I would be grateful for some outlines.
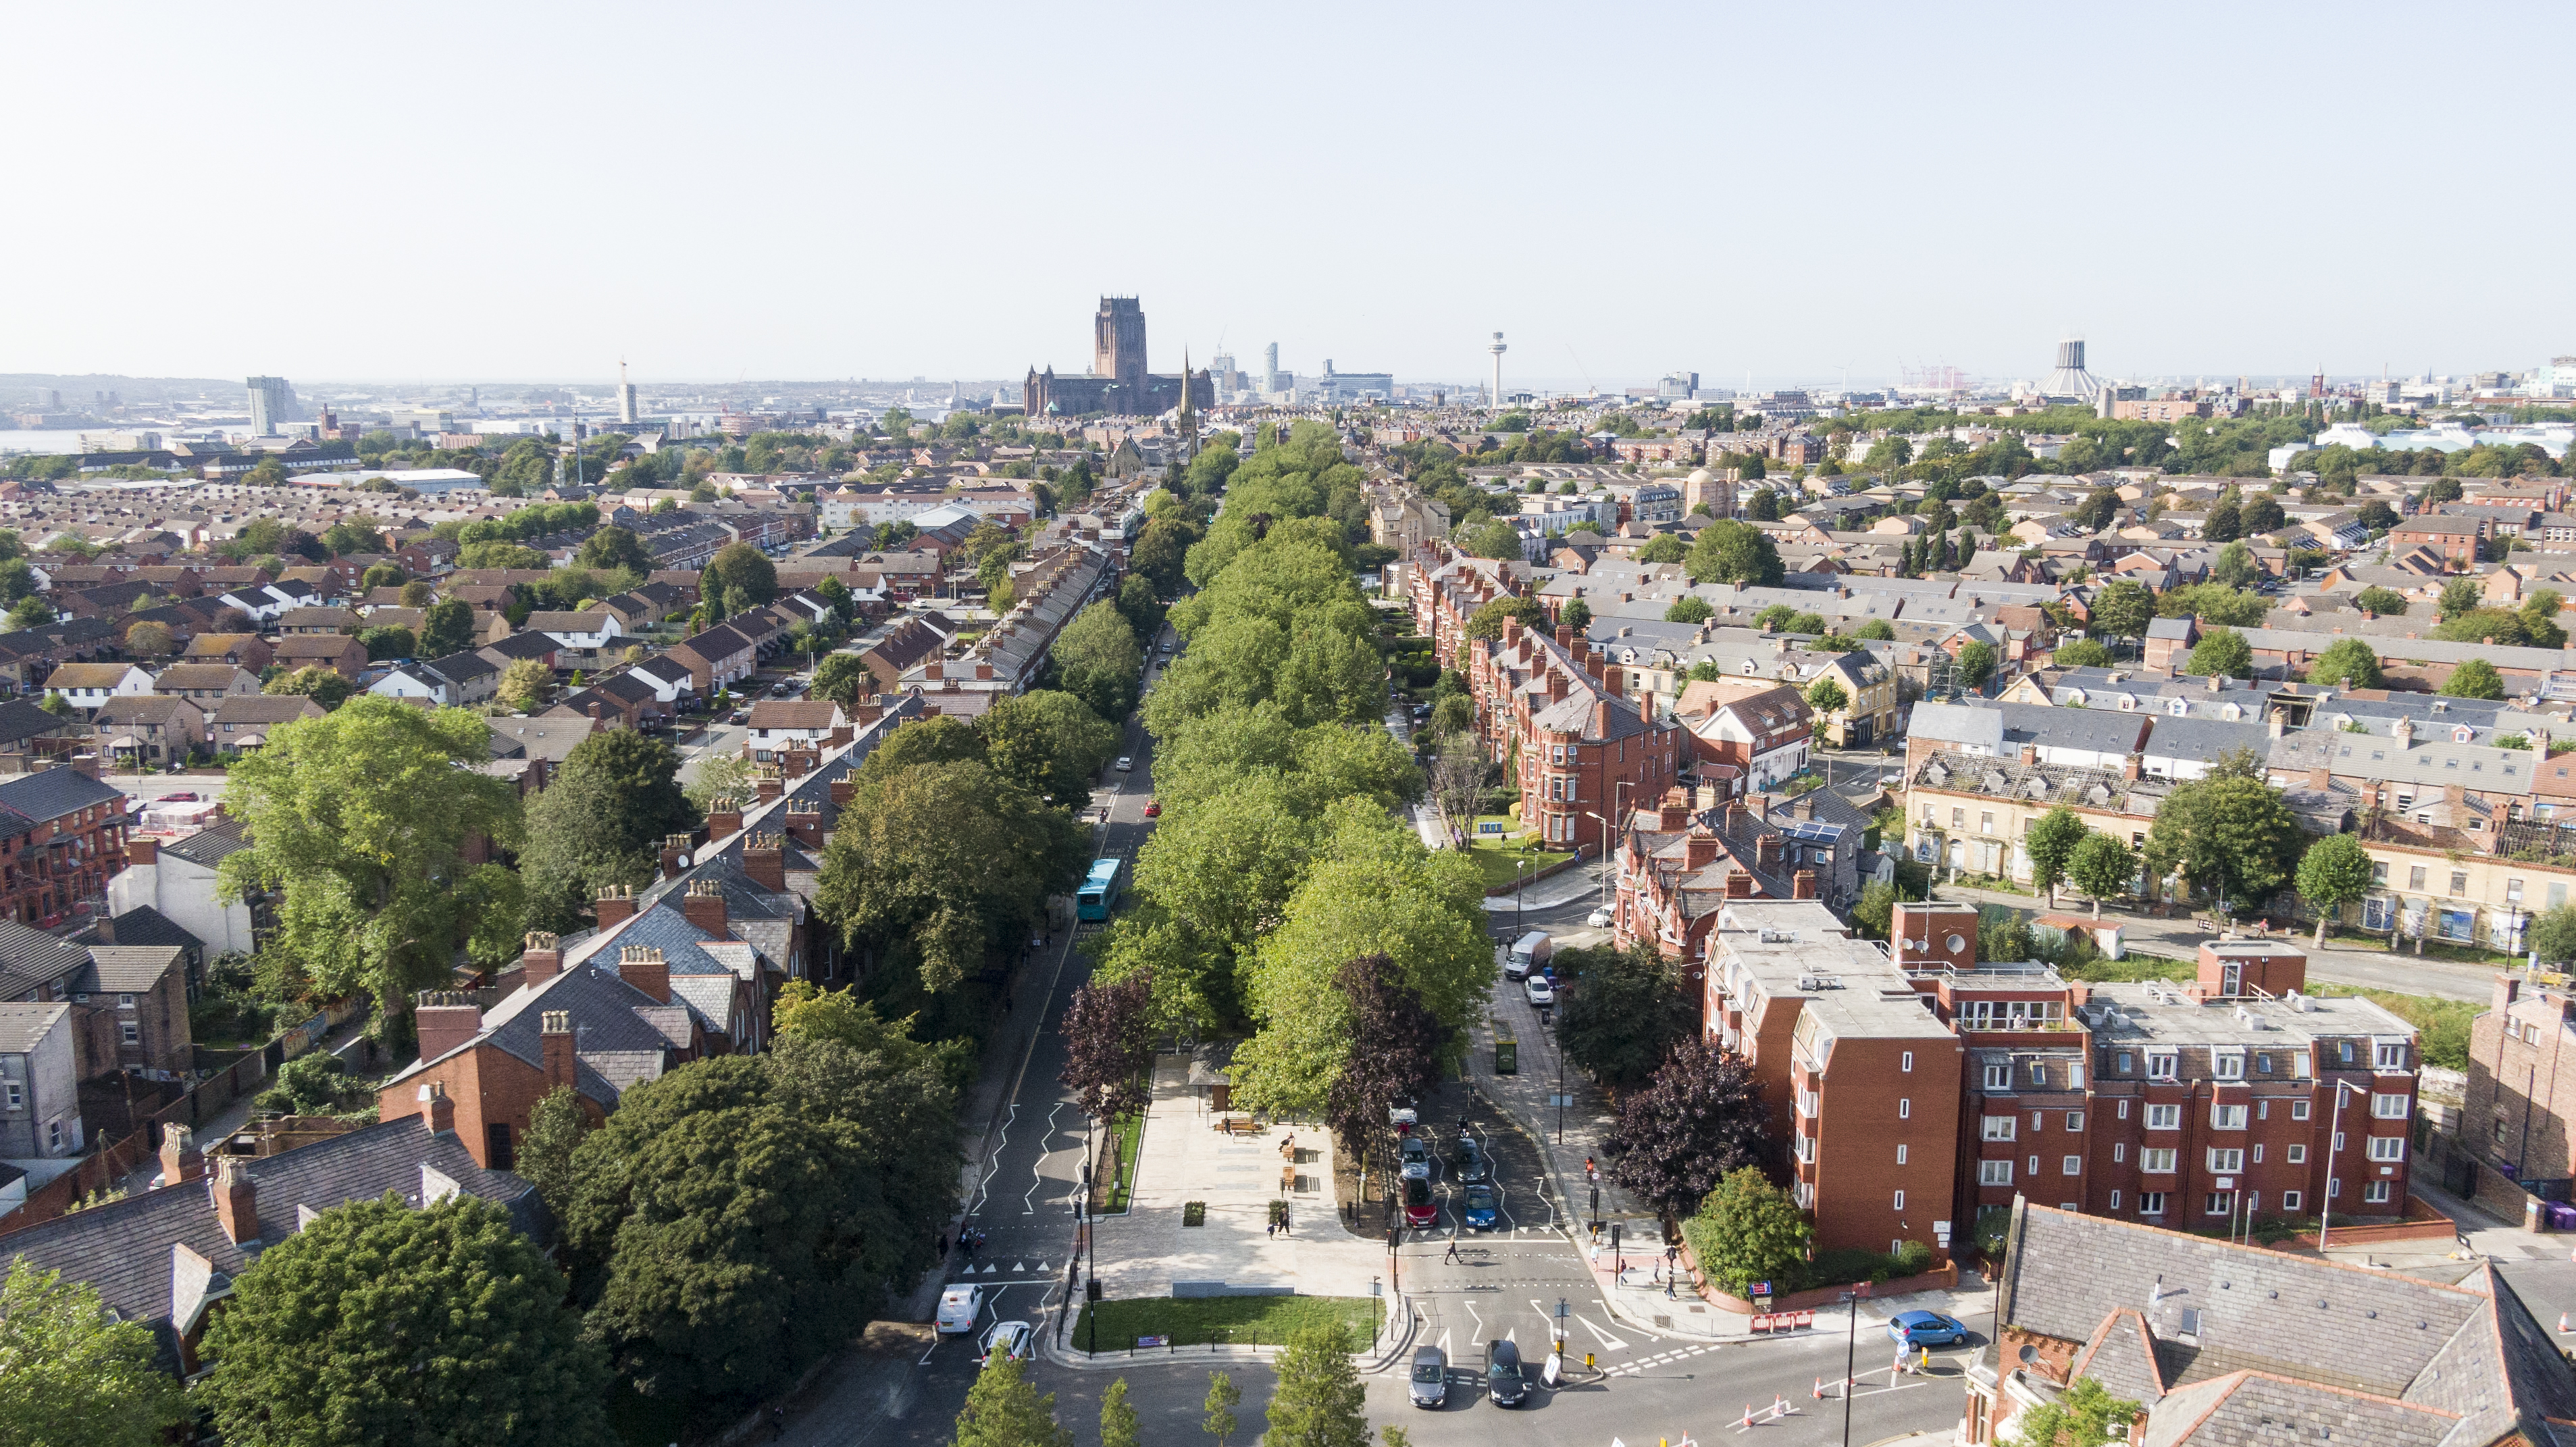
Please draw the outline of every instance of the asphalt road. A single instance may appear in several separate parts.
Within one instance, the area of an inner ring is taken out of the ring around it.
[[[1043,1012],[1021,1055],[1005,1065],[1012,1072],[989,1165],[966,1203],[965,1227],[985,1237],[973,1258],[952,1250],[946,1280],[984,1287],[984,1301],[972,1332],[939,1337],[904,1374],[900,1383],[865,1406],[861,1421],[800,1424],[799,1440],[936,1445],[952,1440],[955,1418],[980,1367],[979,1341],[996,1322],[1019,1319],[1047,1329],[1063,1299],[1077,1228],[1074,1210],[1085,1157],[1085,1119],[1059,1081],[1066,1054],[1059,1028],[1065,1006],[1088,974],[1088,963],[1074,945],[1099,926],[1087,924],[1019,963],[1008,1010]],[[1133,761],[1130,773],[1107,772],[1093,799],[1093,819],[1105,808],[1107,822],[1095,830],[1094,857],[1117,855],[1132,861],[1153,826],[1141,812],[1150,795],[1152,738],[1131,718],[1120,750]],[[1095,1394],[1109,1379],[1040,1365],[1035,1368],[1042,1390],[1057,1390],[1059,1377],[1082,1377]],[[1059,1405],[1066,1421],[1076,1420],[1071,1408]],[[1096,1394],[1087,1419],[1096,1425]]]

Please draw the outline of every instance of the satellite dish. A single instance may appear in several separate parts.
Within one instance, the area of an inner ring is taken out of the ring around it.
[[[2035,1364],[2039,1355],[2034,1345],[2025,1344],[2019,1348],[2018,1356],[2020,1361],[2025,1365]]]

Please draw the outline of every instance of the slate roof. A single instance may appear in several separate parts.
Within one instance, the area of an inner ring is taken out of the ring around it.
[[[2003,1282],[2004,1320],[2020,1330],[2088,1345],[2079,1365],[2152,1405],[2144,1447],[2203,1441],[2258,1447],[2323,1426],[2323,1440],[2374,1447],[2481,1447],[2517,1430],[2534,1442],[2549,1441],[2548,1420],[2576,1417],[2576,1384],[2546,1332],[2490,1266],[2481,1264],[2452,1284],[2016,1202]],[[2152,1374],[2137,1347],[2142,1335],[2152,1346]]]
[[[175,1366],[177,1333],[171,1320],[176,1300],[173,1246],[185,1245],[212,1263],[215,1275],[209,1293],[223,1291],[265,1246],[299,1230],[299,1207],[318,1211],[391,1192],[418,1206],[433,1170],[463,1192],[503,1205],[521,1230],[543,1242],[552,1226],[532,1187],[516,1176],[479,1168],[453,1131],[433,1136],[420,1116],[406,1116],[247,1163],[262,1232],[259,1241],[239,1246],[227,1239],[213,1209],[212,1178],[169,1186],[57,1218],[7,1236],[10,1255],[92,1285],[119,1317],[151,1323],[169,1366]]]
[[[546,633],[522,631],[485,645],[483,651],[488,659],[495,655],[513,661],[548,658],[561,650],[561,643]]]
[[[248,671],[229,663],[179,663],[165,668],[154,680],[155,691],[173,693],[185,690],[219,691],[229,688],[238,676],[244,675]]]
[[[0,806],[36,822],[56,819],[95,805],[114,803],[122,810],[123,793],[66,765],[59,765],[0,783]]]
[[[611,962],[573,961],[574,950],[567,946],[565,966],[557,976],[514,991],[485,1013],[481,1031],[438,1057],[416,1060],[388,1079],[379,1090],[392,1088],[430,1065],[482,1044],[492,1045],[542,1073],[541,1015],[560,1010],[571,1015],[576,1041],[575,1089],[606,1109],[614,1109],[627,1083],[659,1075],[671,1060],[670,1039],[661,1026],[643,1015],[663,1006],[619,977]],[[654,1063],[642,1072],[633,1059],[620,1064],[624,1085],[598,1070],[591,1057],[599,1051],[622,1056],[650,1056]],[[611,932],[595,932],[593,940]]]
[[[66,721],[46,711],[34,702],[21,699],[0,703],[0,743],[15,744],[43,736],[66,726]]]
[[[38,1043],[67,1017],[72,1007],[69,1001],[0,1003],[0,1054],[24,1054],[34,1049]]]
[[[213,869],[224,857],[250,847],[245,835],[245,824],[242,820],[225,818],[195,832],[162,844],[158,851],[158,855],[178,858]]]
[[[325,711],[308,695],[231,695],[218,700],[210,721],[216,724],[241,724],[271,726],[310,716],[318,716]]]
[[[113,917],[109,924],[117,943],[126,946],[173,946],[185,951],[203,951],[203,942],[152,906],[143,905]]]

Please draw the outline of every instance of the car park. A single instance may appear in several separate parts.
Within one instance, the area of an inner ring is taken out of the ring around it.
[[[1417,1349],[1413,1357],[1408,1391],[1411,1405],[1424,1408],[1437,1408],[1445,1405],[1448,1367],[1445,1355],[1439,1347],[1426,1345]]]
[[[1407,1133],[1399,1143],[1400,1174],[1406,1179],[1427,1180],[1430,1173],[1430,1153],[1423,1137]]]
[[[1463,1192],[1461,1214],[1464,1224],[1471,1229],[1490,1230],[1498,1225],[1498,1199],[1491,1183],[1479,1182],[1467,1186]]]
[[[938,1334],[961,1334],[971,1331],[982,1306],[982,1287],[969,1285],[949,1288],[941,1296],[935,1319],[935,1329]]]
[[[1461,1182],[1472,1184],[1490,1179],[1489,1163],[1476,1141],[1471,1138],[1461,1138],[1455,1157],[1455,1170]]]
[[[1553,983],[1543,976],[1533,975],[1526,979],[1524,986],[1526,996],[1532,1005],[1540,1007],[1553,1006],[1557,997]]]
[[[1497,1340],[1486,1343],[1488,1396],[1498,1406],[1517,1407],[1526,1399],[1526,1382],[1522,1374],[1520,1358],[1515,1343],[1508,1340]]]
[[[1968,1329],[1956,1318],[1925,1310],[1901,1312],[1889,1321],[1887,1331],[1890,1338],[1901,1346],[1912,1347],[1948,1346],[1962,1344],[1969,1339]]]
[[[1020,1361],[1029,1361],[1033,1354],[1034,1332],[1030,1322],[1014,1320],[998,1323],[987,1332],[982,1342],[982,1355],[989,1362],[999,1357]]]
[[[1438,1210],[1427,1181],[1408,1179],[1404,1186],[1405,1208],[1407,1224],[1417,1228],[1431,1226],[1437,1222]]]

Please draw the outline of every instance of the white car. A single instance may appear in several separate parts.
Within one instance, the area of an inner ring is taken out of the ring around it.
[[[1034,1333],[1030,1322],[1014,1320],[999,1322],[987,1332],[982,1342],[983,1357],[988,1362],[1000,1356],[1020,1361],[1030,1360],[1033,1354]]]
[[[1122,756],[1116,760],[1115,770],[1120,773],[1129,773],[1132,769],[1132,757]]]
[[[1613,912],[1607,908],[1597,908],[1586,917],[1587,926],[1595,928],[1607,928],[1613,923]]]
[[[981,1309],[983,1291],[980,1286],[958,1286],[945,1290],[940,1299],[935,1321],[937,1334],[963,1334],[971,1331]]]
[[[1542,976],[1532,975],[1525,982],[1525,991],[1530,1004],[1534,1006],[1552,1006],[1556,999],[1556,991],[1550,982]]]

